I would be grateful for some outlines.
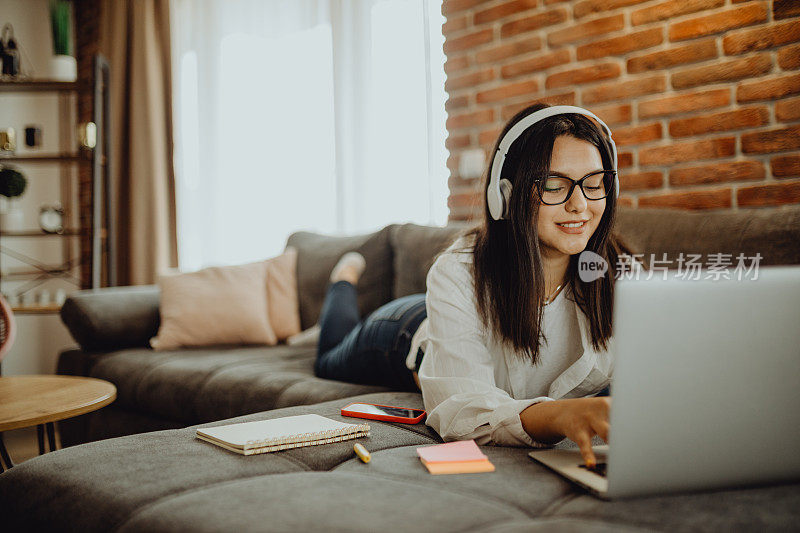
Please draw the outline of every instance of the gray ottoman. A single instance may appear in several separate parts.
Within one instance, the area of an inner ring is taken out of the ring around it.
[[[234,454],[194,438],[194,427],[128,436],[67,448],[23,463],[0,476],[0,518],[3,531],[336,531],[646,531],[797,530],[800,518],[800,485],[795,484],[613,502],[596,500],[529,459],[523,448],[483,447],[496,469],[494,473],[430,476],[415,454],[416,447],[441,442],[429,428],[371,421],[372,437],[359,439],[373,454],[372,462],[364,465],[353,456],[352,441],[246,457]],[[338,420],[343,399],[314,405],[285,408],[217,422],[213,425],[315,412]],[[356,397],[361,401],[413,407],[422,407],[419,393],[378,393]]]

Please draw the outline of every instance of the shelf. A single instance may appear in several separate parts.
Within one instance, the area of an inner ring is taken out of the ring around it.
[[[68,268],[70,267],[47,266],[42,269],[28,269],[18,268],[10,269],[2,273],[2,279],[12,279],[27,278],[33,276],[39,276],[44,274],[59,275],[67,275],[77,267]]]
[[[61,305],[55,304],[48,305],[42,306],[41,305],[12,307],[12,312],[15,314],[48,314],[57,313],[61,310]]]
[[[56,278],[83,288],[116,284],[116,270],[113,234],[102,236],[103,227],[114,228],[111,206],[105,204],[109,197],[111,155],[105,153],[110,144],[107,123],[109,109],[110,73],[108,62],[100,55],[79,58],[81,75],[77,81],[59,81],[48,76],[7,78],[0,79],[0,100],[9,104],[17,99],[29,101],[25,113],[36,111],[38,100],[50,102],[47,112],[57,124],[59,144],[49,148],[29,148],[19,143],[17,151],[0,151],[0,166],[18,165],[22,168],[39,164],[43,170],[58,170],[55,175],[42,178],[42,185],[54,190],[58,188],[66,212],[91,214],[89,224],[77,224],[76,220],[64,220],[65,230],[57,235],[41,232],[34,221],[23,227],[0,227],[0,253],[2,264],[0,279],[3,283],[26,281],[22,291],[29,291],[49,279]],[[14,249],[25,246],[24,239],[40,239],[44,237],[66,237],[73,240],[32,241],[28,243],[43,242],[48,252],[57,251],[49,248],[58,242],[61,260],[41,254],[38,246],[27,255]],[[96,123],[96,147],[87,150],[75,140],[74,124]],[[59,311],[57,306],[25,306],[19,301],[15,313],[53,313]],[[93,37],[85,37],[84,42],[89,43]],[[45,263],[36,256],[49,259]]]
[[[65,153],[63,154],[52,154],[30,155],[15,156],[13,155],[0,155],[0,163],[5,162],[30,163],[59,163],[66,162],[68,163],[86,161],[87,163],[90,159],[82,157],[80,153],[71,154]]]
[[[80,87],[78,82],[68,82],[48,80],[30,80],[26,81],[18,81],[0,82],[0,92],[74,92],[79,91]]]
[[[61,233],[47,233],[41,230],[35,230],[13,231],[0,231],[0,237],[59,237],[78,236],[82,234],[79,229],[66,229]]]

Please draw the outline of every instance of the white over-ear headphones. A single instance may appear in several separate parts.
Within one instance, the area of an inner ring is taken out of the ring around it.
[[[490,180],[487,191],[487,202],[490,214],[495,221],[508,217],[508,209],[512,187],[511,182],[506,179],[500,179],[502,169],[508,150],[515,140],[527,129],[539,121],[558,114],[579,114],[591,117],[601,124],[607,134],[612,150],[613,170],[617,171],[617,151],[616,146],[611,136],[611,130],[599,117],[587,110],[576,106],[560,105],[545,108],[528,115],[515,124],[504,136],[500,142],[492,160]],[[615,190],[617,198],[619,194],[619,179],[617,174],[615,178]]]

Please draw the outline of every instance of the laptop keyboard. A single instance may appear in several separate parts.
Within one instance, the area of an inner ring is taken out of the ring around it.
[[[580,467],[595,473],[603,477],[606,477],[607,467],[607,463],[603,462],[599,462],[593,467],[588,467],[584,464],[577,465]]]

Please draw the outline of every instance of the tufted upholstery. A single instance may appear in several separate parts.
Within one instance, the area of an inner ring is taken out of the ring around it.
[[[193,427],[135,435],[65,449],[22,463],[0,477],[0,509],[3,513],[3,531],[241,531],[338,531],[493,532],[566,531],[611,532],[668,531],[788,531],[794,529],[800,516],[800,485],[785,485],[611,502],[596,500],[528,458],[525,448],[482,447],[497,469],[492,473],[432,477],[417,458],[414,448],[439,442],[438,437],[423,424],[412,426],[371,421],[371,437],[359,439],[374,455],[369,465],[355,459],[351,441],[245,457],[195,439]],[[273,418],[314,412],[338,420],[342,399],[313,405],[284,408],[217,422],[208,425]],[[356,397],[362,401],[421,408],[421,396],[411,393],[379,393]]]

